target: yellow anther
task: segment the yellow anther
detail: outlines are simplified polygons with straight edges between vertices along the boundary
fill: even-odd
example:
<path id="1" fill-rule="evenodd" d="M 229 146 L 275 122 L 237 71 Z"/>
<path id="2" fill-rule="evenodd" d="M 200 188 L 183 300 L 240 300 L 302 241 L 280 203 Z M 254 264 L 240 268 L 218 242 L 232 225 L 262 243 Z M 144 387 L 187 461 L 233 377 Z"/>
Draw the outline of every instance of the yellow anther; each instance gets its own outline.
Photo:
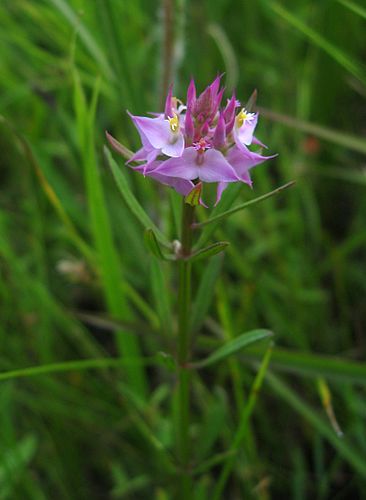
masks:
<path id="1" fill-rule="evenodd" d="M 254 113 L 248 113 L 248 112 L 244 107 L 240 112 L 236 118 L 236 126 L 240 128 L 247 120 L 251 120 L 254 116 Z"/>
<path id="2" fill-rule="evenodd" d="M 173 133 L 177 132 L 179 129 L 179 120 L 178 115 L 174 114 L 173 117 L 168 117 L 170 128 Z"/>

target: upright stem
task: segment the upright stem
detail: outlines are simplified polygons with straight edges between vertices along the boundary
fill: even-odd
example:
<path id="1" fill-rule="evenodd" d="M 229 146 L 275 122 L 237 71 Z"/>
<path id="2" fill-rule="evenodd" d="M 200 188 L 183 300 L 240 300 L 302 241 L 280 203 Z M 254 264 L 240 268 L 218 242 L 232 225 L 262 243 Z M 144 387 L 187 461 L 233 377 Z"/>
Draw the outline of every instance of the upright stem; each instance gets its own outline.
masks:
<path id="1" fill-rule="evenodd" d="M 189 431 L 190 395 L 190 370 L 188 369 L 190 337 L 189 336 L 189 320 L 191 296 L 191 263 L 182 258 L 179 263 L 179 294 L 178 299 L 179 303 L 178 326 L 178 381 L 179 385 L 177 427 L 178 437 L 178 454 L 181 465 L 181 483 L 180 492 L 181 498 L 188 499 L 190 492 L 190 486 L 189 463 L 190 454 Z M 182 257 L 188 256 L 191 252 L 192 240 L 192 230 L 191 226 L 193 221 L 194 207 L 183 202 L 181 243 L 182 245 L 181 253 Z"/>

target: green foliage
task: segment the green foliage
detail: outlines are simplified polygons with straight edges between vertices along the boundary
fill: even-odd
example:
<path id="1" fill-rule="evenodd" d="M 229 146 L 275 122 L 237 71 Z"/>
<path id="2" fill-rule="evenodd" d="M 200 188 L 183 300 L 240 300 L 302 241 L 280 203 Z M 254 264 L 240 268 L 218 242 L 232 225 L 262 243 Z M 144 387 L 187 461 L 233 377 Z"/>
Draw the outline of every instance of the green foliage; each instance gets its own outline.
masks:
<path id="1" fill-rule="evenodd" d="M 190 322 L 194 352 L 190 370 L 192 383 L 191 472 L 195 487 L 191 498 L 332 498 L 363 498 L 366 470 L 364 331 L 365 315 L 365 124 L 365 9 L 361 1 L 339 0 L 331 2 L 263 0 L 256 2 L 170 0 L 166 2 L 102 0 L 2 0 L 0 8 L 0 144 L 1 148 L 0 243 L 0 409 L 0 498 L 45 499 L 149 498 L 170 499 L 177 493 L 173 419 L 176 391 L 176 341 L 177 279 L 175 259 L 179 232 L 181 201 L 176 194 L 127 168 L 105 141 L 106 129 L 124 145 L 126 156 L 140 145 L 125 110 L 138 114 L 159 110 L 167 78 L 174 77 L 176 95 L 180 98 L 192 74 L 201 88 L 222 71 L 228 91 L 235 87 L 240 100 L 244 103 L 256 87 L 261 114 L 258 135 L 279 157 L 253 170 L 253 189 L 239 184 L 228 186 L 217 208 L 197 207 L 192 284 L 193 303 Z M 333 411 L 345 436 L 338 437 L 317 393 L 319 376 L 332 396 Z M 172 5 L 172 66 L 168 72 L 163 5 Z M 275 333 L 275 346 L 264 342 L 248 346 L 248 340 L 268 336 L 269 329 Z M 277 189 L 296 179 L 296 187 L 279 194 Z"/>
<path id="2" fill-rule="evenodd" d="M 273 333 L 267 330 L 254 330 L 239 335 L 231 341 L 226 343 L 218 349 L 213 352 L 205 359 L 201 361 L 196 362 L 194 365 L 195 368 L 203 368 L 209 366 L 218 362 L 234 354 L 239 352 L 246 347 L 256 342 L 267 338 L 273 335 Z"/>

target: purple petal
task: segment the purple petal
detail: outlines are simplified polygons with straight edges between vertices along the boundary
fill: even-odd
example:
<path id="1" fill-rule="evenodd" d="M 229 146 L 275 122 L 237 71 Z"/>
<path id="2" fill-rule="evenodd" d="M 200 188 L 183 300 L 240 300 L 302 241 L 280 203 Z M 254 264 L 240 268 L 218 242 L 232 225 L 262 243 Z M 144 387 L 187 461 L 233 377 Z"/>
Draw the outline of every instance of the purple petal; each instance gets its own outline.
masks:
<path id="1" fill-rule="evenodd" d="M 232 182 L 240 180 L 234 169 L 226 160 L 222 153 L 214 149 L 210 149 L 202 153 L 198 153 L 194 147 L 185 148 L 183 155 L 179 158 L 172 158 L 162 162 L 156 171 L 165 175 L 183 178 L 181 179 L 192 180 L 198 178 L 204 182 Z M 204 156 L 199 157 L 200 154 Z"/>
<path id="2" fill-rule="evenodd" d="M 150 172 L 155 170 L 162 162 L 163 161 L 157 160 L 155 161 L 154 161 L 149 164 L 149 168 L 146 168 L 146 164 L 139 165 L 131 167 L 133 170 L 138 172 L 144 175 L 150 175 Z"/>
<path id="3" fill-rule="evenodd" d="M 253 144 L 258 145 L 266 149 L 268 149 L 268 147 L 264 144 L 257 138 L 253 135 L 252 145 Z"/>
<path id="4" fill-rule="evenodd" d="M 241 143 L 246 145 L 250 145 L 252 143 L 253 135 L 255 129 L 257 124 L 258 118 L 258 113 L 256 113 L 254 117 L 251 119 L 247 121 L 240 127 L 235 127 L 235 135 L 237 140 Z"/>
<path id="5" fill-rule="evenodd" d="M 224 114 L 225 122 L 227 123 L 231 122 L 235 113 L 236 105 L 236 96 L 234 92 L 231 98 L 228 102 L 224 110 Z"/>
<path id="6" fill-rule="evenodd" d="M 127 163 L 130 163 L 136 161 L 146 161 L 150 151 L 143 147 L 137 151 L 128 161 Z M 159 150 L 153 150 L 157 152 L 156 155 L 157 155 Z"/>
<path id="7" fill-rule="evenodd" d="M 194 134 L 194 124 L 192 119 L 191 112 L 189 108 L 188 107 L 185 115 L 185 119 L 184 123 L 185 127 L 185 134 L 188 139 L 193 140 Z"/>
<path id="8" fill-rule="evenodd" d="M 220 115 L 218 121 L 212 140 L 214 147 L 218 149 L 224 146 L 226 137 L 225 128 L 225 122 L 223 113 L 220 113 Z"/>
<path id="9" fill-rule="evenodd" d="M 172 133 L 170 126 L 169 121 L 159 117 L 157 118 L 153 118 L 134 116 L 130 115 L 139 132 L 143 134 L 141 138 L 144 136 L 154 148 L 159 149 L 163 148 L 169 141 L 171 137 Z"/>
<path id="10" fill-rule="evenodd" d="M 200 135 L 203 137 L 206 136 L 209 130 L 210 126 L 210 120 L 206 120 L 204 124 L 202 126 L 200 131 Z"/>
<path id="11" fill-rule="evenodd" d="M 140 136 L 143 144 L 143 147 L 136 152 L 127 162 L 127 164 L 134 161 L 153 161 L 161 151 L 160 149 L 155 149 L 150 143 L 146 137 L 143 133 L 144 132 L 139 131 Z"/>
<path id="12" fill-rule="evenodd" d="M 194 184 L 190 181 L 179 178 L 167 176 L 157 173 L 153 172 L 147 175 L 160 183 L 172 187 L 180 194 L 184 196 L 188 195 L 194 187 Z"/>
<path id="13" fill-rule="evenodd" d="M 194 107 L 196 100 L 196 92 L 195 83 L 192 77 L 187 92 L 187 109 L 192 110 L 193 106 Z"/>
<path id="14" fill-rule="evenodd" d="M 173 113 L 172 96 L 172 90 L 173 86 L 172 83 L 169 87 L 169 88 L 165 104 L 165 108 L 164 115 L 165 113 L 165 118 L 172 117 L 174 112 Z"/>
<path id="15" fill-rule="evenodd" d="M 167 156 L 174 157 L 180 157 L 182 154 L 184 150 L 184 146 L 185 146 L 183 134 L 179 132 L 179 133 L 174 134 L 170 142 L 167 143 L 162 149 L 162 153 L 166 154 Z"/>
<path id="16" fill-rule="evenodd" d="M 218 75 L 215 79 L 211 84 L 210 86 L 211 92 L 212 97 L 215 98 L 219 90 L 221 78 L 222 75 Z"/>
<path id="17" fill-rule="evenodd" d="M 144 175 L 149 171 L 154 169 L 155 168 L 154 163 L 156 159 L 156 158 L 160 152 L 159 150 L 153 150 L 148 153 L 146 159 L 146 163 L 142 166 L 144 166 Z"/>
<path id="18" fill-rule="evenodd" d="M 156 171 L 160 164 L 165 163 L 161 161 L 154 161 L 150 166 L 150 170 L 146 172 L 143 165 L 137 166 L 139 167 L 134 167 L 134 170 L 163 184 L 167 186 L 173 187 L 178 193 L 186 197 L 194 187 L 194 185 L 191 181 L 175 177 L 167 176 L 157 172 Z"/>
<path id="19" fill-rule="evenodd" d="M 211 119 L 215 119 L 214 118 L 218 110 L 225 90 L 225 87 L 223 87 L 214 99 L 213 102 L 212 108 Z"/>
<path id="20" fill-rule="evenodd" d="M 167 176 L 176 177 L 188 180 L 192 180 L 198 178 L 198 165 L 196 164 L 197 152 L 194 147 L 190 147 L 185 149 L 181 157 L 179 158 L 171 158 L 161 163 L 156 170 L 157 172 Z"/>
<path id="21" fill-rule="evenodd" d="M 211 86 L 208 86 L 199 96 L 196 101 L 192 112 L 193 116 L 198 117 L 202 114 L 202 119 L 207 119 L 211 115 L 212 111 L 212 105 L 213 103 Z"/>
<path id="22" fill-rule="evenodd" d="M 242 181 L 250 185 L 252 184 L 249 173 L 249 170 L 255 166 L 269 159 L 273 158 L 278 155 L 266 157 L 259 154 L 251 152 L 249 149 L 242 145 L 239 147 L 234 147 L 228 152 L 227 157 L 228 162 L 231 164 Z"/>
<path id="23" fill-rule="evenodd" d="M 222 153 L 214 149 L 208 149 L 204 154 L 203 163 L 198 166 L 199 172 L 198 178 L 204 182 L 234 182 L 239 180 L 238 176 L 232 166 L 226 160 Z"/>
<path id="24" fill-rule="evenodd" d="M 184 147 L 184 140 L 183 135 L 179 130 L 176 132 L 172 132 L 169 121 L 161 117 L 156 118 L 140 117 L 130 115 L 139 131 L 145 149 L 154 148 L 160 150 L 168 156 L 175 157 L 179 157 L 183 153 Z"/>
<path id="25" fill-rule="evenodd" d="M 225 182 L 219 182 L 217 185 L 217 191 L 215 205 L 213 206 L 215 206 L 220 202 L 223 191 L 226 189 L 229 183 Z"/>
<path id="26" fill-rule="evenodd" d="M 226 128 L 226 135 L 229 135 L 232 131 L 234 127 L 235 123 L 235 118 L 236 120 L 235 113 L 236 112 L 234 112 L 230 121 L 227 123 Z"/>

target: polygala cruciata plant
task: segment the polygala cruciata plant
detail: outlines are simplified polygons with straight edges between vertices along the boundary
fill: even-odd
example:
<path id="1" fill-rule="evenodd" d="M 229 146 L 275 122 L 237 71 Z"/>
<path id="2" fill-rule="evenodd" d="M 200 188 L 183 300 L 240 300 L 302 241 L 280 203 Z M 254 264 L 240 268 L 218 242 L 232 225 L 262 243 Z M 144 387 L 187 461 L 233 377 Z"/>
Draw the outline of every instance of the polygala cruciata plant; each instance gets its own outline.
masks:
<path id="1" fill-rule="evenodd" d="M 171 85 L 166 99 L 164 112 L 150 117 L 129 115 L 138 131 L 143 145 L 134 155 L 107 132 L 108 141 L 114 149 L 128 159 L 127 164 L 136 171 L 174 189 L 183 196 L 183 202 L 180 240 L 172 243 L 156 228 L 148 216 L 131 193 L 120 171 L 108 153 L 112 170 L 121 192 L 127 203 L 146 229 L 147 242 L 154 255 L 161 259 L 176 260 L 179 264 L 179 287 L 177 297 L 178 319 L 177 345 L 175 356 L 175 365 L 177 373 L 177 396 L 175 408 L 176 442 L 176 470 L 180 477 L 179 497 L 186 500 L 191 495 L 193 482 L 190 424 L 190 387 L 192 370 L 203 368 L 228 356 L 252 343 L 273 335 L 267 330 L 256 330 L 242 334 L 220 348 L 205 359 L 198 362 L 192 359 L 191 282 L 192 263 L 199 259 L 209 258 L 225 249 L 228 242 L 217 242 L 203 249 L 199 247 L 192 250 L 194 230 L 204 226 L 261 201 L 292 185 L 293 181 L 271 192 L 213 216 L 201 222 L 194 222 L 195 206 L 200 205 L 207 207 L 203 199 L 205 183 L 216 183 L 216 206 L 220 201 L 222 193 L 230 183 L 241 182 L 251 186 L 250 169 L 275 156 L 262 156 L 262 150 L 267 147 L 255 137 L 254 133 L 258 120 L 258 114 L 242 106 L 234 94 L 222 105 L 224 90 L 220 85 L 220 75 L 197 97 L 194 80 L 190 81 L 185 104 L 173 96 Z M 235 453 L 231 453 L 225 463 L 216 485 L 213 498 L 219 500 L 226 481 L 234 465 Z M 241 443 L 251 409 L 244 407 L 244 413 L 239 419 L 240 425 L 230 452 L 235 452 Z M 262 380 L 270 355 L 268 350 L 255 381 L 255 395 Z M 158 241 L 173 251 L 173 255 L 165 255 Z"/>
<path id="2" fill-rule="evenodd" d="M 136 171 L 174 189 L 183 196 L 187 196 L 193 191 L 201 193 L 202 183 L 217 183 L 216 205 L 220 200 L 222 193 L 230 182 L 243 182 L 251 187 L 250 169 L 275 156 L 263 156 L 260 152 L 252 151 L 249 147 L 255 145 L 266 148 L 254 135 L 258 119 L 258 114 L 246 110 L 237 99 L 235 92 L 225 105 L 221 106 L 225 88 L 220 86 L 221 77 L 217 76 L 213 82 L 197 97 L 195 83 L 193 78 L 188 86 L 186 105 L 173 96 L 171 85 L 166 99 L 164 112 L 152 117 L 134 116 L 129 114 L 140 135 L 142 146 L 126 163 Z M 107 138 L 114 149 L 123 155 L 125 150 L 117 140 L 107 133 Z M 199 195 L 200 204 L 205 205 Z"/>

